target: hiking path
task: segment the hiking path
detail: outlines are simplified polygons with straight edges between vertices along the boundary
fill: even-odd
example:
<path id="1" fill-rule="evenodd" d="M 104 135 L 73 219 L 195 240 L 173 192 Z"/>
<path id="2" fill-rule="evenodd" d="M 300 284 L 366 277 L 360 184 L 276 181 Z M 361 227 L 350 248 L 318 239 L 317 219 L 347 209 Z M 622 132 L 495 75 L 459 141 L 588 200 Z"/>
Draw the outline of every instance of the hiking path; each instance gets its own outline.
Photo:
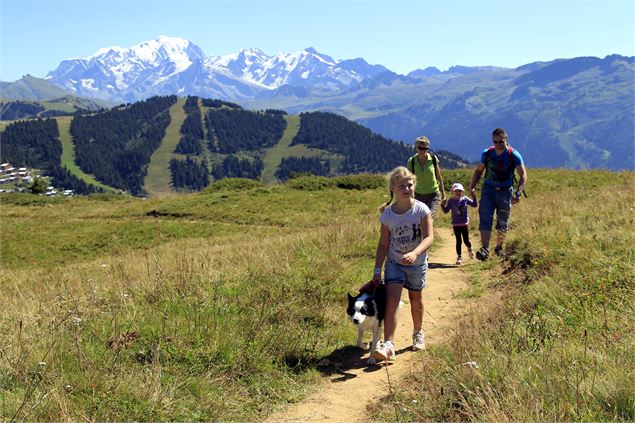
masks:
<path id="1" fill-rule="evenodd" d="M 411 348 L 412 321 L 407 291 L 404 290 L 402 297 L 403 304 L 398 313 L 398 325 L 395 338 L 396 360 L 385 365 L 366 366 L 368 352 L 355 347 L 356 331 L 351 327 L 350 347 L 346 347 L 335 352 L 321 362 L 321 367 L 333 370 L 325 372 L 324 382 L 315 387 L 312 392 L 303 400 L 271 415 L 266 422 L 344 422 L 367 421 L 367 406 L 378 401 L 389 393 L 389 383 L 394 386 L 395 382 L 414 370 L 413 363 L 427 351 L 414 352 Z M 448 340 L 461 317 L 468 314 L 470 306 L 474 300 L 457 298 L 457 294 L 468 287 L 468 276 L 461 267 L 455 265 L 456 256 L 453 232 L 448 228 L 435 228 L 435 236 L 444 242 L 435 241 L 437 245 L 430 255 L 427 277 L 427 287 L 423 290 L 424 302 L 424 321 L 423 326 L 428 347 Z M 464 246 L 464 267 L 475 260 L 469 260 Z M 348 318 L 343 309 L 341 318 Z"/>

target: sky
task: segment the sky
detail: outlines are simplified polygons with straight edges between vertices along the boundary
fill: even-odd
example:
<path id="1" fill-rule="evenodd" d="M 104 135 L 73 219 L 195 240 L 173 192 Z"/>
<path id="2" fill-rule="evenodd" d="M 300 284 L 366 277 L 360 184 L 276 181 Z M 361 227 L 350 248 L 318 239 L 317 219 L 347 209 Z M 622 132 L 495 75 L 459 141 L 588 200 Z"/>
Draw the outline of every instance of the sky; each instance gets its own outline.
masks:
<path id="1" fill-rule="evenodd" d="M 115 46 L 130 47 L 163 35 L 184 38 L 199 46 L 207 56 L 218 56 L 249 48 L 258 48 L 268 55 L 295 53 L 309 47 L 339 60 L 361 58 L 372 64 L 380 64 L 400 74 L 432 66 L 445 70 L 454 65 L 515 67 L 533 62 L 584 56 L 606 57 L 609 53 L 635 57 L 635 8 L 633 0 L 494 0 L 490 1 L 462 0 L 106 0 L 0 0 L 0 81 L 14 81 L 27 74 L 42 78 L 64 59 L 89 57 L 101 48 Z"/>

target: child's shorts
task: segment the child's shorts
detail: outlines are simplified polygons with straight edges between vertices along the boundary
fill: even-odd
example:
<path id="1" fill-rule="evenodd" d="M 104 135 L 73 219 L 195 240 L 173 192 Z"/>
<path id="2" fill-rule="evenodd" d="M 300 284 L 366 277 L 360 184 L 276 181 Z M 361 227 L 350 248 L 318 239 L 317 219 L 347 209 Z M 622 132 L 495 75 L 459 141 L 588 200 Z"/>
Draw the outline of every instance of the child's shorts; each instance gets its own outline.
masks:
<path id="1" fill-rule="evenodd" d="M 407 290 L 419 291 L 426 287 L 426 275 L 428 266 L 427 261 L 421 265 L 412 265 L 408 266 L 400 264 L 392 260 L 388 259 L 385 264 L 384 273 L 384 278 L 385 284 L 396 283 L 402 284 Z"/>

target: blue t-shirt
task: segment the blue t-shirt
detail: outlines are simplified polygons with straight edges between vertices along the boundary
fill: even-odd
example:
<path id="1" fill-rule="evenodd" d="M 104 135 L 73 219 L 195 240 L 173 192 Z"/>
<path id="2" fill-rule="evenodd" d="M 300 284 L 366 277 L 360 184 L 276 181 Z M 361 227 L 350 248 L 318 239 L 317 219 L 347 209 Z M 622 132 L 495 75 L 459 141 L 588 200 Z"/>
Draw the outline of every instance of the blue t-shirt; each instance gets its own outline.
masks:
<path id="1" fill-rule="evenodd" d="M 524 164 L 521 154 L 515 149 L 512 150 L 512 159 L 510 162 L 508 147 L 502 154 L 498 155 L 495 150 L 494 150 L 489 153 L 489 157 L 486 158 L 489 148 L 482 151 L 481 161 L 485 166 L 486 170 L 485 173 L 484 184 L 496 188 L 507 188 L 512 186 L 514 173 L 516 167 Z"/>

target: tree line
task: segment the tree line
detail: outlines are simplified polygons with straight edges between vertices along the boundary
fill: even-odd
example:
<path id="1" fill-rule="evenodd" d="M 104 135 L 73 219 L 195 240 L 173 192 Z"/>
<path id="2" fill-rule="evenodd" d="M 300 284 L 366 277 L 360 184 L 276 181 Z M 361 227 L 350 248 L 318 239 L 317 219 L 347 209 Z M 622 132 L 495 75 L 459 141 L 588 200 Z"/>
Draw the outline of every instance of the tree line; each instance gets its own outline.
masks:
<path id="1" fill-rule="evenodd" d="M 74 176 L 65 168 L 61 166 L 62 145 L 59 139 L 59 131 L 56 119 L 41 119 L 37 118 L 13 123 L 8 126 L 0 138 L 0 162 L 7 162 L 18 167 L 27 167 L 40 169 L 45 176 L 51 177 L 51 181 L 54 186 L 65 189 L 71 189 L 80 194 L 87 194 L 92 192 L 101 191 L 101 189 L 88 184 Z"/>
<path id="2" fill-rule="evenodd" d="M 286 122 L 281 114 L 224 109 L 214 109 L 207 112 L 205 121 L 208 133 L 208 146 L 210 151 L 225 154 L 232 154 L 242 151 L 253 151 L 271 147 L 275 145 L 281 137 L 286 127 Z"/>
<path id="3" fill-rule="evenodd" d="M 82 170 L 93 175 L 100 181 L 108 185 L 128 191 L 135 195 L 144 193 L 143 182 L 151 155 L 159 147 L 170 121 L 169 109 L 177 100 L 176 96 L 158 96 L 123 107 L 119 107 L 99 114 L 77 116 L 72 120 L 70 129 L 75 146 L 76 160 Z"/>
<path id="4" fill-rule="evenodd" d="M 291 145 L 303 144 L 309 147 L 325 150 L 344 156 L 344 160 L 337 172 L 343 174 L 387 172 L 399 164 L 405 164 L 408 158 L 413 154 L 411 146 L 396 142 L 379 135 L 373 133 L 368 129 L 341 116 L 325 112 L 309 112 L 300 114 L 301 123 L 299 132 L 294 138 Z"/>
<path id="5" fill-rule="evenodd" d="M 328 160 L 325 161 L 315 157 L 288 157 L 282 159 L 275 175 L 278 180 L 285 181 L 297 175 L 304 174 L 311 174 L 321 176 L 328 176 L 330 173 L 330 164 Z"/>

